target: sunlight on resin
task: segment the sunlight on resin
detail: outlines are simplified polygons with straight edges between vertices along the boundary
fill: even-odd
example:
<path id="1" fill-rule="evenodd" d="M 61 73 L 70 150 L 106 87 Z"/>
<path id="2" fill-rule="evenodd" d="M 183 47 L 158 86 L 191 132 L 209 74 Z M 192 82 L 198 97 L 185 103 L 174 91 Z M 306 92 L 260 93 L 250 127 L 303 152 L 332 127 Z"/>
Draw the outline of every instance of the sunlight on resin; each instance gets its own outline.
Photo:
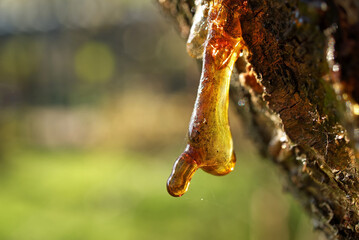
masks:
<path id="1" fill-rule="evenodd" d="M 233 144 L 228 119 L 229 85 L 233 67 L 242 49 L 241 27 L 239 20 L 239 13 L 238 8 L 242 7 L 244 3 L 240 3 L 234 0 L 225 0 L 221 1 L 198 1 L 197 11 L 205 11 L 196 15 L 195 22 L 192 27 L 187 47 L 192 56 L 197 57 L 203 55 L 203 64 L 201 77 L 196 100 L 189 126 L 188 138 L 187 145 L 184 151 L 175 162 L 172 172 L 167 182 L 167 190 L 173 196 L 178 197 L 184 194 L 188 189 L 191 179 L 198 168 L 214 175 L 223 175 L 227 174 L 233 170 L 235 165 L 236 159 L 233 149 Z M 206 39 L 202 36 L 206 32 Z"/>

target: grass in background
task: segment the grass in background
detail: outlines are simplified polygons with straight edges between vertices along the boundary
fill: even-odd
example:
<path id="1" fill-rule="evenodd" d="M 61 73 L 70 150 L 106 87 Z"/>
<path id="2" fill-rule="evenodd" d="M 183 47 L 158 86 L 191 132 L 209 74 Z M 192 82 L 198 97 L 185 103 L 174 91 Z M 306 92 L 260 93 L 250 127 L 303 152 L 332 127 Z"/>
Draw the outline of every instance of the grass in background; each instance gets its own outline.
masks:
<path id="1" fill-rule="evenodd" d="M 200 171 L 194 176 L 188 193 L 180 198 L 174 198 L 168 195 L 165 188 L 165 182 L 169 174 L 176 153 L 167 153 L 160 155 L 145 155 L 129 152 L 50 150 L 32 149 L 13 152 L 7 156 L 12 160 L 8 170 L 2 172 L 0 183 L 0 239 L 26 240 L 49 239 L 53 240 L 62 239 L 110 240 L 115 239 L 249 239 L 301 240 L 316 239 L 308 220 L 289 197 L 283 194 L 275 172 L 266 163 L 253 160 L 254 156 L 243 154 L 238 155 L 239 162 L 235 171 L 224 177 L 215 177 Z"/>

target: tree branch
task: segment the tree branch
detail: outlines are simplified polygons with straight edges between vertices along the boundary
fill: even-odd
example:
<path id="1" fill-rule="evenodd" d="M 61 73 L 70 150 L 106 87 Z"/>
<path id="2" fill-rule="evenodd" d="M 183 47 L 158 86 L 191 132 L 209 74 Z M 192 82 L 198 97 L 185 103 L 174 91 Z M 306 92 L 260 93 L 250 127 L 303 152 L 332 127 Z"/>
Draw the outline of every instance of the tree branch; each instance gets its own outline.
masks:
<path id="1" fill-rule="evenodd" d="M 274 161 L 286 177 L 287 189 L 293 193 L 315 220 L 315 227 L 325 232 L 329 239 L 359 239 L 359 187 L 358 162 L 355 156 L 354 141 L 354 130 L 358 121 L 355 114 L 348 110 L 349 99 L 359 100 L 358 61 L 358 54 L 354 54 L 359 48 L 359 7 L 355 0 L 316 2 L 249 0 L 247 7 L 240 15 L 242 34 L 247 50 L 245 54 L 246 68 L 243 58 L 237 62 L 237 68 L 232 77 L 230 94 L 244 123 L 250 127 L 250 135 L 256 143 L 261 153 Z M 192 19 L 193 1 L 173 0 L 158 0 L 163 10 L 173 17 L 183 37 L 188 35 Z M 335 50 L 330 48 L 335 41 Z"/>

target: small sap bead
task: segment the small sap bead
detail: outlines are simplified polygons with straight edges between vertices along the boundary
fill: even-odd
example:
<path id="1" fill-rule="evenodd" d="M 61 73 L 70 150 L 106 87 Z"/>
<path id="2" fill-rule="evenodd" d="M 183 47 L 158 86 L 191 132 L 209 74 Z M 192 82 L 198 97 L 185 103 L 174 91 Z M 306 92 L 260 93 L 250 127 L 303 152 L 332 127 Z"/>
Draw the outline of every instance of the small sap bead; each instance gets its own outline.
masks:
<path id="1" fill-rule="evenodd" d="M 196 7 L 196 11 L 193 20 L 193 22 L 187 42 L 187 51 L 190 56 L 198 59 L 202 58 L 204 50 L 204 43 L 206 39 L 208 31 L 208 20 L 207 22 L 208 13 L 210 5 L 211 0 L 196 0 L 195 3 Z"/>
<path id="2" fill-rule="evenodd" d="M 188 154 L 184 153 L 176 160 L 176 161 L 171 175 L 168 180 L 167 185 L 167 189 L 170 194 L 175 197 L 179 197 L 183 195 L 188 189 L 190 182 L 191 179 L 193 175 L 198 168 L 197 164 L 196 163 Z"/>
<path id="3" fill-rule="evenodd" d="M 224 0 L 222 1 L 216 1 L 210 9 L 208 18 L 210 21 L 206 41 L 205 39 L 202 73 L 196 101 L 190 122 L 189 129 L 187 147 L 177 160 L 173 168 L 173 170 L 167 182 L 167 190 L 173 196 L 179 197 L 185 193 L 188 189 L 190 181 L 198 168 L 214 175 L 223 175 L 227 174 L 233 170 L 235 165 L 236 159 L 233 149 L 233 144 L 228 119 L 229 84 L 232 71 L 234 64 L 237 59 L 242 47 L 242 38 L 238 35 L 241 31 L 238 19 L 234 19 L 231 26 L 227 21 L 226 16 L 231 13 L 232 9 L 228 5 L 238 3 L 234 0 Z"/>

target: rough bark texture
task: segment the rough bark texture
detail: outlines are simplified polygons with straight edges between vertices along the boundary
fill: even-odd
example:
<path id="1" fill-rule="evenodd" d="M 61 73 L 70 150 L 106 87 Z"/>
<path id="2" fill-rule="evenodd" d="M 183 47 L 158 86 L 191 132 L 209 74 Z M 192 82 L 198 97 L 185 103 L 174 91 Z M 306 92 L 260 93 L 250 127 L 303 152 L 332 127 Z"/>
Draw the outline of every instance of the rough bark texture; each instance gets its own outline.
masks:
<path id="1" fill-rule="evenodd" d="M 357 137 L 354 133 L 358 121 L 357 116 L 348 110 L 349 100 L 359 101 L 359 52 L 359 2 L 355 0 L 304 1 L 266 0 L 248 0 L 247 6 L 240 15 L 240 22 L 247 51 L 244 59 L 239 59 L 232 77 L 231 90 L 231 98 L 236 105 L 240 115 L 251 130 L 249 134 L 254 140 L 262 154 L 273 160 L 286 176 L 286 188 L 295 195 L 315 220 L 315 227 L 323 231 L 329 239 L 359 239 L 359 165 L 355 155 L 354 145 Z M 186 37 L 189 31 L 193 12 L 189 11 L 195 6 L 192 0 L 158 0 L 163 10 L 174 18 L 182 36 Z"/>

